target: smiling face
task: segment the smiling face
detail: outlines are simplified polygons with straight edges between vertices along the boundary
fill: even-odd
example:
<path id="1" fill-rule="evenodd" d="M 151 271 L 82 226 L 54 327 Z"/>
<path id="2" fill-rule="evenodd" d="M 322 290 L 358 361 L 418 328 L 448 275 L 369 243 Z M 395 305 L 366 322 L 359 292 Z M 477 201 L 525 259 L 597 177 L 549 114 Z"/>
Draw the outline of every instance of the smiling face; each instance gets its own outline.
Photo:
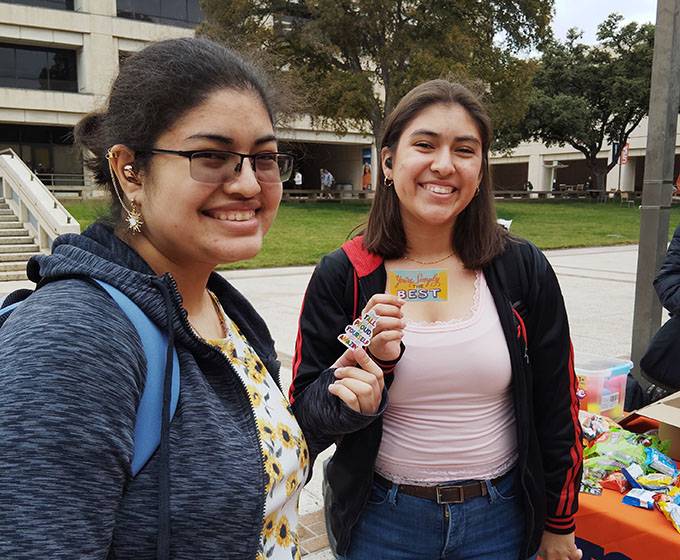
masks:
<path id="1" fill-rule="evenodd" d="M 281 197 L 282 183 L 260 184 L 255 177 L 251 160 L 246 159 L 234 182 L 226 184 L 198 182 L 190 176 L 190 159 L 170 154 L 154 154 L 148 172 L 140 174 L 140 187 L 127 193 L 140 208 L 145 222 L 141 233 L 126 239 L 158 273 L 169 271 L 211 270 L 218 264 L 244 260 L 255 256 L 261 248 L 263 237 L 274 220 Z M 200 105 L 189 111 L 171 128 L 162 134 L 151 148 L 186 151 L 195 150 L 225 150 L 253 154 L 277 151 L 277 146 L 271 121 L 265 108 L 257 96 L 250 92 L 224 89 L 213 93 Z"/>
<path id="2" fill-rule="evenodd" d="M 449 235 L 458 215 L 473 199 L 482 178 L 483 153 L 481 136 L 477 124 L 464 108 L 457 104 L 448 105 L 436 104 L 421 111 L 404 129 L 393 153 L 386 147 L 381 153 L 383 170 L 386 177 L 394 181 L 394 188 L 398 197 L 402 221 L 406 234 L 426 228 Z"/>

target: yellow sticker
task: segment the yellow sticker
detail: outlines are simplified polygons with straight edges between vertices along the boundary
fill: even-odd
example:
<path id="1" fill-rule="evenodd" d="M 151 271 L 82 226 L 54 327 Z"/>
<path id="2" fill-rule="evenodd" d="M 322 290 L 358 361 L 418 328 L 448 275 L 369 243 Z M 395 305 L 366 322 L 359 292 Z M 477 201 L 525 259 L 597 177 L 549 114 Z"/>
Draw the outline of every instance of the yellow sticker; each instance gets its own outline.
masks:
<path id="1" fill-rule="evenodd" d="M 389 293 L 397 296 L 409 302 L 440 301 L 446 301 L 448 296 L 447 289 L 447 270 L 441 270 L 421 269 L 419 270 L 400 270 L 390 271 L 389 276 Z"/>

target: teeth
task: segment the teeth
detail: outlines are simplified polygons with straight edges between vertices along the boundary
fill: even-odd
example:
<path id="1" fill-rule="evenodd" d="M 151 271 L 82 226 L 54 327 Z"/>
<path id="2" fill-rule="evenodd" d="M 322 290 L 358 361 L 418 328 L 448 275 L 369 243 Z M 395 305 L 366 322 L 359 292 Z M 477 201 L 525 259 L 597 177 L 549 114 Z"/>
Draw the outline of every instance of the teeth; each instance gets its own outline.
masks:
<path id="1" fill-rule="evenodd" d="M 448 187 L 429 185 L 425 185 L 424 187 L 426 190 L 440 194 L 448 194 L 454 191 L 453 187 Z"/>
<path id="2" fill-rule="evenodd" d="M 246 211 L 244 212 L 238 212 L 226 214 L 223 213 L 213 216 L 217 219 L 221 221 L 245 221 L 251 219 L 255 216 L 255 211 Z"/>

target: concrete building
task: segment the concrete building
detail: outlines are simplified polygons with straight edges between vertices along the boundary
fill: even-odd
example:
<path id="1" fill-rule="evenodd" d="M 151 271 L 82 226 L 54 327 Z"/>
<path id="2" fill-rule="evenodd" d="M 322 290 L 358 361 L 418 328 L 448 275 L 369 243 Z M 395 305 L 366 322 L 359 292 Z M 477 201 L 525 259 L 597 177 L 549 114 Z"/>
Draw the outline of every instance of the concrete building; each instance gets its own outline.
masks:
<path id="1" fill-rule="evenodd" d="M 87 181 L 77 155 L 71 146 L 70 133 L 74 124 L 86 113 L 103 105 L 110 84 L 118 69 L 120 61 L 152 40 L 193 35 L 195 27 L 203 17 L 197 0 L 0 0 L 0 150 L 11 147 L 49 187 L 64 194 L 67 186 L 82 186 Z M 320 168 L 330 169 L 339 185 L 359 189 L 362 183 L 362 163 L 377 161 L 371 135 L 354 131 L 341 135 L 323 130 L 309 119 L 301 119 L 278 128 L 283 148 L 295 152 L 305 188 L 320 188 Z M 590 174 L 581 153 L 568 146 L 548 148 L 536 142 L 520 145 L 510 156 L 498 155 L 491 158 L 496 190 L 522 190 L 528 180 L 536 191 L 550 191 L 553 183 L 565 189 L 583 188 Z M 642 187 L 646 138 L 646 120 L 630 137 L 627 164 L 615 166 L 609 174 L 607 188 L 638 192 Z M 602 160 L 611 158 L 609 147 L 601 153 Z M 676 157 L 675 178 L 680 172 L 680 156 Z M 680 155 L 679 134 L 676 152 Z"/>
<path id="2" fill-rule="evenodd" d="M 524 190 L 525 182 L 530 181 L 534 191 L 551 191 L 554 180 L 558 189 L 578 190 L 584 189 L 588 178 L 592 174 L 586 165 L 584 155 L 569 145 L 562 147 L 548 147 L 539 143 L 534 142 L 522 144 L 509 155 L 496 155 L 490 158 L 496 190 Z M 626 163 L 617 163 L 607 175 L 607 191 L 616 190 L 639 193 L 643 186 L 647 133 L 647 118 L 645 118 L 629 137 Z M 680 125 L 676 141 L 674 180 L 680 173 Z M 612 146 L 606 146 L 597 157 L 605 162 L 612 161 Z"/>
<path id="3" fill-rule="evenodd" d="M 86 178 L 70 138 L 71 129 L 83 115 L 103 105 L 111 83 L 118 70 L 120 61 L 152 40 L 190 36 L 202 18 L 198 0 L 0 0 L 0 150 L 11 147 L 53 191 L 64 194 L 68 186 L 84 185 Z M 303 186 L 310 188 L 320 188 L 320 167 L 331 169 L 339 185 L 361 188 L 362 162 L 375 160 L 371 136 L 356 132 L 341 135 L 311 127 L 311 121 L 304 119 L 279 128 L 282 148 L 295 152 L 303 178 Z"/>

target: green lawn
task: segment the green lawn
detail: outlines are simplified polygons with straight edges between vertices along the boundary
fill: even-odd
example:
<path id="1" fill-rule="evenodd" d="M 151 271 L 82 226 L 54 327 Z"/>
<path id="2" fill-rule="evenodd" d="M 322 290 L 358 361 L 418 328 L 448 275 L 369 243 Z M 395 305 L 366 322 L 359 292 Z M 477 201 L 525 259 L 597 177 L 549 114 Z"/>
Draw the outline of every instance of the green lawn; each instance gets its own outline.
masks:
<path id="1" fill-rule="evenodd" d="M 497 202 L 497 212 L 500 218 L 513 220 L 511 230 L 519 236 L 527 238 L 543 249 L 637 243 L 639 234 L 640 214 L 638 207 L 621 207 L 617 201 L 601 204 L 584 201 L 542 201 L 538 202 Z M 314 264 L 325 254 L 340 246 L 347 238 L 351 231 L 365 221 L 369 208 L 367 204 L 316 203 L 312 204 L 286 204 L 281 206 L 276 220 L 265 240 L 262 251 L 253 259 L 225 266 L 224 268 L 249 268 L 272 267 Z M 66 207 L 84 228 L 107 208 L 97 204 L 69 202 Z M 671 222 L 669 237 L 680 220 L 680 205 L 674 205 L 671 210 Z"/>

